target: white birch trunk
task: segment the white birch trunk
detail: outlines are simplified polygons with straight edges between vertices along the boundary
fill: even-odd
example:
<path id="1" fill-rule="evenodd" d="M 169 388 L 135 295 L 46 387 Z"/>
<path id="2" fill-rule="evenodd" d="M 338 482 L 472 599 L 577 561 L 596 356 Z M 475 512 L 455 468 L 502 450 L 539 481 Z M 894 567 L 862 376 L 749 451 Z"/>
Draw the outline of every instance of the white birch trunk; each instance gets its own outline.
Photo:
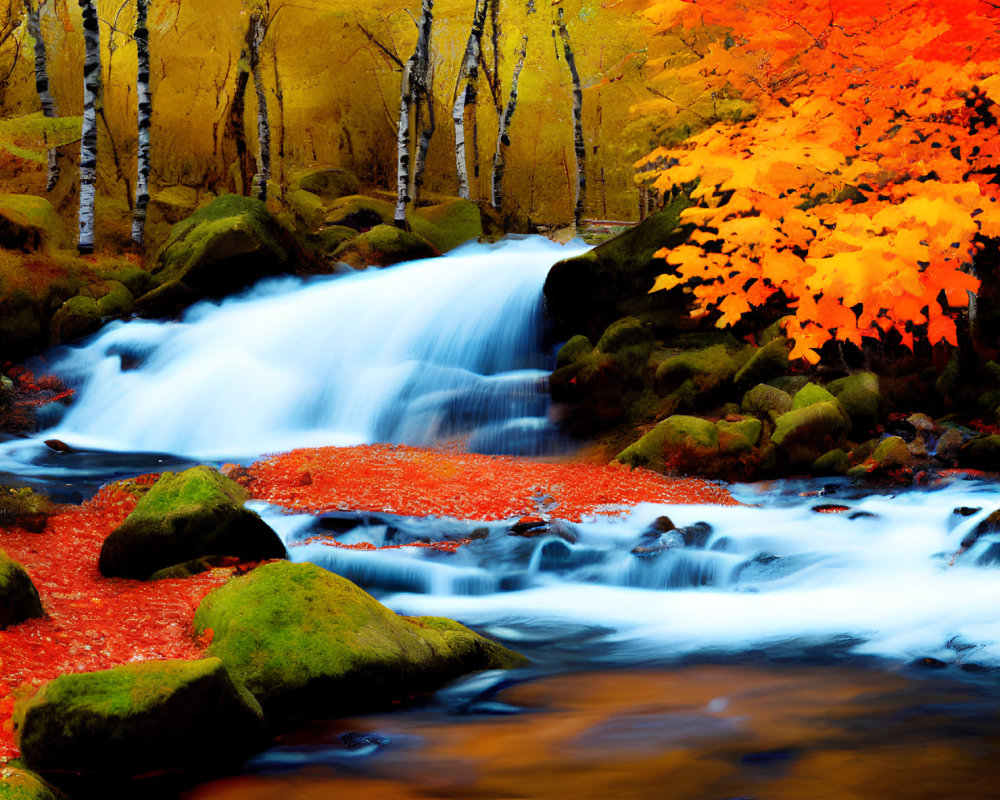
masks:
<path id="1" fill-rule="evenodd" d="M 94 243 L 98 137 L 97 116 L 101 90 L 100 34 L 97 12 L 94 0 L 78 0 L 83 16 L 85 48 L 84 81 L 84 111 L 81 135 L 80 191 L 78 252 L 85 254 L 93 252 Z"/>
<path id="2" fill-rule="evenodd" d="M 47 66 L 47 55 L 40 21 L 41 7 L 36 7 L 32 2 L 27 2 L 27 23 L 28 31 L 34 42 L 36 90 L 41 104 L 44 116 L 48 118 L 53 118 L 58 116 L 57 106 L 50 89 Z M 48 152 L 46 191 L 51 191 L 57 183 L 60 173 L 58 160 L 59 154 L 57 148 L 50 148 Z"/>
<path id="3" fill-rule="evenodd" d="M 455 98 L 452 114 L 455 131 L 455 153 L 459 196 L 470 200 L 470 195 L 466 154 L 465 119 L 465 108 L 475 102 L 476 92 L 475 86 L 478 75 L 478 63 L 488 7 L 488 0 L 477 0 L 471 30 L 456 83 Z"/>
<path id="4" fill-rule="evenodd" d="M 268 108 L 260 62 L 260 51 L 266 31 L 265 21 L 262 15 L 255 11 L 251 18 L 249 36 L 249 60 L 255 88 L 257 107 L 258 134 L 257 178 L 259 184 L 258 198 L 266 202 L 268 184 L 270 180 L 270 159 L 271 137 Z"/>
<path id="5" fill-rule="evenodd" d="M 558 19 L 557 24 L 563 45 L 565 59 L 571 75 L 573 86 L 573 107 L 574 147 L 576 159 L 577 175 L 574 209 L 574 217 L 575 225 L 579 226 L 581 222 L 586 192 L 586 149 L 583 132 L 582 119 L 582 88 L 568 31 L 564 18 L 563 10 L 560 6 L 558 10 Z"/>
<path id="6" fill-rule="evenodd" d="M 415 51 L 404 67 L 401 89 L 401 104 L 397 138 L 397 202 L 394 214 L 394 223 L 397 227 L 406 228 L 405 210 L 422 177 L 423 161 L 430 135 L 433 131 L 433 111 L 431 110 L 431 128 L 422 139 L 421 146 L 416 159 L 412 159 L 410 126 L 413 108 L 425 97 L 429 107 L 430 101 L 428 89 L 430 66 L 429 52 L 431 31 L 433 20 L 433 0 L 422 0 L 421 14 L 418 24 L 418 37 Z"/>
<path id="7" fill-rule="evenodd" d="M 411 76 L 413 58 L 404 66 L 402 81 L 400 111 L 397 136 L 397 202 L 394 214 L 394 224 L 401 229 L 406 227 L 405 211 L 409 198 L 410 172 L 410 114 L 412 101 Z"/>
<path id="8" fill-rule="evenodd" d="M 494 155 L 491 192 L 492 205 L 497 211 L 501 210 L 503 195 L 503 183 L 506 165 L 506 153 L 510 143 L 510 126 L 516 107 L 518 99 L 518 87 L 519 77 L 524 65 L 528 40 L 528 34 L 524 34 L 512 77 L 509 97 L 500 119 L 496 150 Z"/>
<path id="9" fill-rule="evenodd" d="M 147 20 L 149 0 L 137 0 L 137 17 L 135 33 L 138 61 L 137 86 L 138 166 L 132 232 L 133 243 L 141 248 L 144 244 L 144 233 L 149 197 L 149 179 L 151 168 L 151 133 L 152 99 L 150 88 L 150 68 L 149 35 Z"/>

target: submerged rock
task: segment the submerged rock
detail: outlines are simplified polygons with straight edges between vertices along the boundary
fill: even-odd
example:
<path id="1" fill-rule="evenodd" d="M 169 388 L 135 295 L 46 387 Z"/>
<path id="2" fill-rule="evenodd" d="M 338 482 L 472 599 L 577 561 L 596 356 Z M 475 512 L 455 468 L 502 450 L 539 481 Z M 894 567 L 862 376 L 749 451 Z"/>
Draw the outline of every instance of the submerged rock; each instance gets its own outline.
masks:
<path id="1" fill-rule="evenodd" d="M 106 538 L 101 549 L 99 564 L 102 575 L 146 579 L 160 570 L 207 556 L 232 556 L 251 561 L 285 557 L 285 549 L 276 533 L 253 512 L 242 507 L 249 496 L 245 489 L 209 467 L 201 466 L 178 473 L 165 473 L 141 499 L 126 520 Z"/>
<path id="2" fill-rule="evenodd" d="M 195 661 L 167 660 L 128 664 L 99 672 L 62 675 L 42 687 L 33 697 L 17 704 L 14 716 L 15 732 L 24 761 L 30 768 L 58 783 L 78 777 L 100 784 L 105 778 L 126 777 L 155 771 L 194 772 L 233 765 L 268 743 L 261 708 L 247 690 L 232 679 L 218 657 Z"/>
<path id="3" fill-rule="evenodd" d="M 0 630 L 33 618 L 39 618 L 45 615 L 38 591 L 23 566 L 8 556 L 6 552 L 0 549 Z"/>
<path id="4" fill-rule="evenodd" d="M 264 565 L 212 592 L 202 601 L 195 615 L 195 631 L 214 630 L 214 637 L 208 652 L 221 658 L 234 675 L 243 681 L 267 711 L 316 715 L 368 708 L 434 688 L 444 682 L 474 670 L 517 667 L 527 663 L 525 658 L 475 633 L 456 622 L 441 617 L 399 617 L 354 584 L 313 564 L 280 562 Z"/>

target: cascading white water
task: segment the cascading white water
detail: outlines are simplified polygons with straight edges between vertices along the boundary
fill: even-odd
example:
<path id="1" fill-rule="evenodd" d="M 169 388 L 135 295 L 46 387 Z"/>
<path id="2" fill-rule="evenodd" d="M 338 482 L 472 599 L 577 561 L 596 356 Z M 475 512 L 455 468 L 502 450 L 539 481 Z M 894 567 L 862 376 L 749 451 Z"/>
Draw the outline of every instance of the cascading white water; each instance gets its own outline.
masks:
<path id="1" fill-rule="evenodd" d="M 113 325 L 81 347 L 67 349 L 49 367 L 77 390 L 77 399 L 63 419 L 44 435 L 78 447 L 109 451 L 160 452 L 199 458 L 240 458 L 301 446 L 344 445 L 381 441 L 421 444 L 444 438 L 464 438 L 473 450 L 530 451 L 546 426 L 546 355 L 540 351 L 542 321 L 541 288 L 551 263 L 586 250 L 580 243 L 563 247 L 540 237 L 525 237 L 488 245 L 469 244 L 444 257 L 344 276 L 270 281 L 237 298 L 193 306 L 180 322 L 134 321 Z"/>
<path id="2" fill-rule="evenodd" d="M 983 519 L 1000 505 L 1000 492 L 994 484 L 961 481 L 945 489 L 844 500 L 849 510 L 834 514 L 817 513 L 815 496 L 790 501 L 768 495 L 750 498 L 768 507 L 640 506 L 627 518 L 594 519 L 573 526 L 576 542 L 552 535 L 529 539 L 509 535 L 509 523 L 488 524 L 489 534 L 448 554 L 415 547 L 375 551 L 341 549 L 320 543 L 295 544 L 317 533 L 314 517 L 282 515 L 261 509 L 290 545 L 291 558 L 319 563 L 364 585 L 401 613 L 449 616 L 523 646 L 545 642 L 544 653 L 576 663 L 637 663 L 706 654 L 735 654 L 754 649 L 779 657 L 871 655 L 908 661 L 931 657 L 947 663 L 1000 667 L 1000 534 L 971 535 Z M 372 520 L 336 538 L 345 543 L 396 544 L 430 538 L 460 538 L 482 523 L 395 519 Z M 699 538 L 670 533 L 651 539 L 642 536 L 656 517 L 665 513 L 679 526 L 709 523 Z M 664 549 L 648 548 L 646 557 L 633 550 L 652 541 L 663 543 Z"/>

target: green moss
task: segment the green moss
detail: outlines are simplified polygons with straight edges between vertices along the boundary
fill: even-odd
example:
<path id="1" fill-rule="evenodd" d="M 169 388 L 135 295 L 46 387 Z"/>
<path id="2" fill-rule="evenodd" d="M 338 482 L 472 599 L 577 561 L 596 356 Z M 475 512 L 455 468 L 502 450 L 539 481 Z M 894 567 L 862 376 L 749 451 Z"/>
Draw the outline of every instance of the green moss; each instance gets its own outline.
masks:
<path id="1" fill-rule="evenodd" d="M 693 409 L 704 397 L 716 393 L 732 380 L 737 370 L 736 364 L 725 346 L 721 344 L 691 353 L 684 353 L 668 359 L 659 365 L 656 371 L 656 390 L 663 396 L 684 388 L 685 381 L 691 380 L 691 396 L 686 398 L 685 406 Z"/>
<path id="2" fill-rule="evenodd" d="M 873 429 L 881 419 L 881 411 L 884 404 L 880 392 L 878 375 L 864 372 L 851 375 L 831 382 L 827 387 L 844 407 L 851 419 L 855 433 L 863 434 Z"/>
<path id="3" fill-rule="evenodd" d="M 913 467 L 913 457 L 909 450 L 905 441 L 900 436 L 891 436 L 881 440 L 868 460 L 872 468 L 882 470 L 887 470 Z"/>
<path id="4" fill-rule="evenodd" d="M 0 630 L 21 623 L 28 619 L 43 617 L 44 612 L 38 592 L 22 565 L 8 556 L 6 552 L 0 549 Z"/>
<path id="5" fill-rule="evenodd" d="M 850 419 L 835 398 L 828 401 L 819 401 L 790 411 L 778 417 L 772 441 L 779 449 L 779 453 L 789 463 L 796 466 L 811 465 L 817 458 L 828 450 L 843 446 L 850 427 Z"/>
<path id="6" fill-rule="evenodd" d="M 644 370 L 655 344 L 649 329 L 639 320 L 633 317 L 625 317 L 608 326 L 598 341 L 596 351 L 610 356 L 615 363 L 627 374 L 638 375 Z"/>
<path id="7" fill-rule="evenodd" d="M 735 381 L 742 386 L 750 386 L 769 381 L 786 373 L 790 365 L 788 355 L 790 348 L 790 343 L 783 337 L 775 337 L 761 347 L 755 349 L 750 357 L 741 367 L 735 376 Z"/>
<path id="8" fill-rule="evenodd" d="M 330 207 L 324 222 L 325 226 L 344 226 L 352 228 L 358 231 L 363 231 L 381 224 L 393 225 L 395 209 L 392 205 L 384 201 L 360 195 L 350 195 L 334 201 Z"/>
<path id="9" fill-rule="evenodd" d="M 315 237 L 319 248 L 324 254 L 333 254 L 341 245 L 357 236 L 358 232 L 352 228 L 344 226 L 333 226 L 325 228 Z"/>
<path id="10" fill-rule="evenodd" d="M 407 219 L 413 231 L 426 239 L 442 253 L 446 252 L 468 241 L 477 239 L 483 235 L 482 219 L 478 206 L 467 200 L 456 198 L 440 204 L 415 208 L 410 207 L 407 211 Z"/>
<path id="11" fill-rule="evenodd" d="M 113 262 L 98 264 L 97 273 L 105 280 L 118 282 L 125 287 L 134 298 L 138 297 L 155 288 L 156 283 L 148 271 L 135 266 L 128 262 Z"/>
<path id="12" fill-rule="evenodd" d="M 672 415 L 662 422 L 636 442 L 617 455 L 614 460 L 634 468 L 641 466 L 660 471 L 664 469 L 673 451 L 679 450 L 700 452 L 708 455 L 717 453 L 719 445 L 719 431 L 715 424 L 710 421 L 697 417 L 682 415 Z"/>
<path id="13" fill-rule="evenodd" d="M 566 366 L 587 356 L 593 351 L 593 346 L 588 338 L 582 335 L 577 335 L 568 340 L 560 349 L 557 355 L 556 364 L 557 368 Z"/>
<path id="14" fill-rule="evenodd" d="M 720 452 L 727 455 L 739 455 L 751 452 L 756 446 L 760 439 L 763 432 L 763 423 L 758 419 L 748 419 L 735 422 L 721 420 L 716 423 Z"/>
<path id="15" fill-rule="evenodd" d="M 763 418 L 775 419 L 779 416 L 793 409 L 793 399 L 788 393 L 769 385 L 759 384 L 744 394 L 741 405 L 742 411 Z"/>
<path id="16" fill-rule="evenodd" d="M 392 225 L 380 224 L 344 243 L 333 252 L 332 258 L 347 263 L 357 269 L 367 266 L 385 266 L 397 263 L 436 256 L 440 254 L 431 243 L 414 233 L 397 228 Z"/>
<path id="17" fill-rule="evenodd" d="M 0 800 L 65 800 L 65 796 L 43 781 L 41 777 L 29 771 L 6 765 L 8 766 L 0 766 Z"/>
<path id="18" fill-rule="evenodd" d="M 814 383 L 809 382 L 796 392 L 793 398 L 793 409 L 800 409 L 816 403 L 827 402 L 837 399 L 831 393 L 824 388 Z"/>
<path id="19" fill-rule="evenodd" d="M 0 528 L 17 526 L 32 532 L 40 532 L 44 529 L 47 518 L 57 512 L 49 498 L 26 487 L 16 487 L 0 486 Z"/>
<path id="20" fill-rule="evenodd" d="M 0 194 L 0 247 L 11 249 L 36 250 L 50 242 L 58 246 L 63 243 L 64 237 L 62 221 L 52 205 L 46 199 L 31 195 L 9 195 Z"/>
<path id="21" fill-rule="evenodd" d="M 195 630 L 213 629 L 214 637 L 209 652 L 221 658 L 230 670 L 245 683 L 266 709 L 307 710 L 311 713 L 338 712 L 380 703 L 428 688 L 471 670 L 520 666 L 526 659 L 451 621 L 434 618 L 399 617 L 349 581 L 312 564 L 279 562 L 261 566 L 207 595 L 195 614 Z"/>
<path id="22" fill-rule="evenodd" d="M 218 658 L 196 661 L 149 661 L 124 665 L 107 671 L 62 675 L 44 686 L 31 698 L 16 704 L 14 718 L 15 729 L 25 763 L 42 774 L 78 771 L 97 776 L 104 774 L 125 776 L 156 770 L 195 770 L 242 758 L 267 741 L 260 707 L 244 687 L 234 683 Z"/>
<path id="23" fill-rule="evenodd" d="M 177 473 L 164 473 L 152 488 L 144 495 L 126 520 L 105 539 L 101 549 L 99 565 L 104 575 L 145 579 L 162 569 L 203 557 L 227 555 L 249 560 L 285 557 L 284 548 L 277 536 L 256 514 L 241 507 L 248 496 L 245 489 L 205 465 Z"/>
<path id="24" fill-rule="evenodd" d="M 300 189 L 286 193 L 285 200 L 297 219 L 307 231 L 315 231 L 322 226 L 327 212 L 322 199 L 311 192 Z"/>
<path id="25" fill-rule="evenodd" d="M 835 448 L 822 455 L 813 463 L 812 470 L 816 475 L 845 475 L 851 466 L 850 456 L 843 449 Z"/>

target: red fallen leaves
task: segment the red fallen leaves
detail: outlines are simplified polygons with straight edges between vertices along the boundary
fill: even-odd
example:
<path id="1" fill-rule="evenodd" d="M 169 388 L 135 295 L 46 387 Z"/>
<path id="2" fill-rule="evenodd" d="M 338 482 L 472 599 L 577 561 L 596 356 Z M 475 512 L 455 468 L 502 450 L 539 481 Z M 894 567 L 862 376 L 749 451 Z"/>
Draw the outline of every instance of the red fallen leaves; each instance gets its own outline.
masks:
<path id="1" fill-rule="evenodd" d="M 588 515 L 620 512 L 641 502 L 737 504 L 723 486 L 696 479 L 672 479 L 643 470 L 585 464 L 556 464 L 532 462 L 506 457 L 435 451 L 392 445 L 372 445 L 349 448 L 325 448 L 303 449 L 267 458 L 251 466 L 242 479 L 255 497 L 291 509 L 318 513 L 337 510 L 378 511 L 403 515 L 443 516 L 475 520 L 501 520 L 537 513 L 538 498 L 548 494 L 556 501 L 551 515 L 571 522 Z M 303 486 L 300 479 L 305 471 L 312 476 L 311 484 Z"/>
<path id="2" fill-rule="evenodd" d="M 25 566 L 39 591 L 48 617 L 0 630 L 0 762 L 17 756 L 10 719 L 16 696 L 30 695 L 37 686 L 63 673 L 97 671 L 128 662 L 157 658 L 198 659 L 206 643 L 194 642 L 191 622 L 196 606 L 209 591 L 225 582 L 232 570 L 218 569 L 184 580 L 167 580 L 153 583 L 103 578 L 96 567 L 101 543 L 135 506 L 135 497 L 111 485 L 87 503 L 51 518 L 45 531 L 39 535 L 14 528 L 0 531 L 0 546 Z"/>

